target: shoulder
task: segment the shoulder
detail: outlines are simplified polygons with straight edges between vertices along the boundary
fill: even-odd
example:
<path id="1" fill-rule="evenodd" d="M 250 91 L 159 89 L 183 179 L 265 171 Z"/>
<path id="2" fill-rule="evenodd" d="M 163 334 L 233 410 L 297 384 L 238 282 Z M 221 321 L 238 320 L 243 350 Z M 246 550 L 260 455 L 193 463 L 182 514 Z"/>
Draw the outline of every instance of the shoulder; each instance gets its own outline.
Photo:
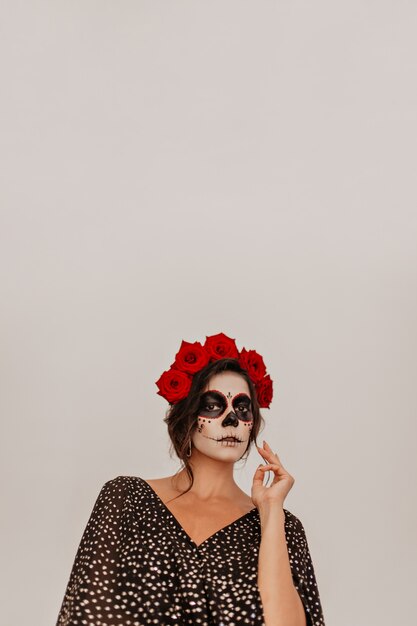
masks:
<path id="1" fill-rule="evenodd" d="M 106 481 L 103 485 L 101 489 L 106 491 L 113 492 L 123 491 L 124 490 L 131 486 L 134 477 L 121 475 L 119 475 Z"/>
<path id="2" fill-rule="evenodd" d="M 145 484 L 144 486 L 151 490 L 155 494 L 162 500 L 165 502 L 178 495 L 182 493 L 182 492 L 175 488 L 172 481 L 172 476 L 163 477 L 150 479 L 141 479 Z"/>
<path id="3" fill-rule="evenodd" d="M 292 512 L 285 508 L 284 507 L 285 520 L 285 524 L 289 527 L 293 528 L 298 529 L 302 527 L 302 523 L 300 519 Z"/>
<path id="4" fill-rule="evenodd" d="M 106 481 L 102 486 L 99 494 L 98 499 L 108 499 L 114 501 L 124 501 L 130 497 L 137 496 L 145 491 L 146 484 L 145 484 L 144 480 L 137 476 L 119 475 Z"/>
<path id="5" fill-rule="evenodd" d="M 108 480 L 104 483 L 103 488 L 106 487 L 113 490 L 117 490 L 124 489 L 130 486 L 137 481 L 141 481 L 139 477 L 124 475 L 120 475 Z"/>
<path id="6" fill-rule="evenodd" d="M 119 475 L 106 481 L 102 486 L 95 501 L 94 510 L 95 516 L 100 515 L 107 517 L 126 517 L 132 514 L 137 514 L 146 508 L 153 507 L 153 495 L 151 489 L 144 480 L 137 476 Z"/>
<path id="7" fill-rule="evenodd" d="M 304 547 L 306 540 L 305 530 L 303 524 L 299 518 L 293 513 L 287 509 L 284 508 L 285 522 L 284 522 L 287 541 L 292 544 L 299 545 L 299 547 Z"/>

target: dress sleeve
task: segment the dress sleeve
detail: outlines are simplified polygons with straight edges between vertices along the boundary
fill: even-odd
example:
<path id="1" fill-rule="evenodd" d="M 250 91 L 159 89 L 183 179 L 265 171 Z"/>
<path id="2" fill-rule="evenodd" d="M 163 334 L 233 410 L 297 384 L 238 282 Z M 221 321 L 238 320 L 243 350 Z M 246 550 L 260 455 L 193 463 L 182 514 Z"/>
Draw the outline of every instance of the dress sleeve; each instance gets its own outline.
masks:
<path id="1" fill-rule="evenodd" d="M 105 483 L 98 495 L 78 548 L 57 620 L 56 626 L 70 626 L 84 624 L 98 624 L 102 621 L 109 626 L 119 624 L 121 619 L 128 619 L 118 604 L 117 596 L 121 591 L 123 571 L 121 565 L 120 556 L 126 541 L 129 511 L 127 493 L 126 477 L 120 476 Z"/>
<path id="2" fill-rule="evenodd" d="M 300 520 L 294 515 L 286 510 L 286 517 L 285 526 L 287 538 L 287 546 L 294 584 L 301 598 L 305 611 L 307 626 L 325 626 L 324 617 L 317 583 L 313 564 L 304 528 Z"/>

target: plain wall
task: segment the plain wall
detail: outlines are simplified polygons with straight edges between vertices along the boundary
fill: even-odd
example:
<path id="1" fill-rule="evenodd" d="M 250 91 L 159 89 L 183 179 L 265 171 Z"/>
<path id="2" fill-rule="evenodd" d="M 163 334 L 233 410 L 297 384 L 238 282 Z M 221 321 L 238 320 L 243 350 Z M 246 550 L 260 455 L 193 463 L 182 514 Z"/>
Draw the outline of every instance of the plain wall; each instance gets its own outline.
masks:
<path id="1" fill-rule="evenodd" d="M 417 239 L 416 180 L 417 82 L 416 3 L 396 0 L 302 1 L 80 1 L 23 3 L 15 0 L 1 5 L 1 208 L 0 241 L 2 569 L 2 623 L 8 626 L 55 624 L 79 541 L 102 484 L 117 475 L 164 476 L 176 472 L 163 420 L 168 403 L 156 394 L 155 380 L 170 366 L 182 340 L 204 342 L 205 336 L 223 332 L 236 339 L 237 346 L 261 352 L 274 383 L 274 396 L 263 433 L 296 481 L 284 504 L 304 524 L 313 560 L 327 626 L 413 626 L 415 618 L 416 508 Z M 236 480 L 248 492 L 259 457 L 254 450 L 244 468 L 236 470 Z"/>

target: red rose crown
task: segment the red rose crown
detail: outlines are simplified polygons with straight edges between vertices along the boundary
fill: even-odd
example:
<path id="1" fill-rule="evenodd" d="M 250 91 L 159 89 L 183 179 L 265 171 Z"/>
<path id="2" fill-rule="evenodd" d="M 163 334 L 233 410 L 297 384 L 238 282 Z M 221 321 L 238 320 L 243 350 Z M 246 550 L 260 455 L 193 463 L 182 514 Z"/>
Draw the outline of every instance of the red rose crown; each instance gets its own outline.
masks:
<path id="1" fill-rule="evenodd" d="M 189 392 L 194 374 L 202 369 L 209 363 L 218 359 L 229 358 L 237 359 L 239 363 L 248 373 L 255 386 L 258 401 L 260 408 L 269 408 L 273 395 L 273 382 L 268 374 L 262 356 L 254 350 L 247 350 L 243 348 L 239 353 L 234 339 L 227 337 L 223 332 L 216 335 L 207 336 L 204 345 L 199 342 L 190 343 L 183 340 L 170 369 L 164 372 L 156 382 L 158 389 L 157 394 L 163 396 L 171 405 L 185 398 Z"/>

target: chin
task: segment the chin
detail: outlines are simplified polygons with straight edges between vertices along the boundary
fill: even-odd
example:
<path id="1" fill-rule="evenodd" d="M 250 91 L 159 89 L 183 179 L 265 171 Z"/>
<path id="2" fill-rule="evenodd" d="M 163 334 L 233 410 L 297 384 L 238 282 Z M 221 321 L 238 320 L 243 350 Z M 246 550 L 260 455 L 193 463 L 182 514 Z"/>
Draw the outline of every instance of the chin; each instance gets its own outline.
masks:
<path id="1" fill-rule="evenodd" d="M 241 458 L 242 454 L 243 453 L 230 452 L 226 452 L 224 453 L 217 453 L 206 454 L 206 456 L 208 456 L 213 459 L 221 461 L 230 462 L 236 462 Z"/>
<path id="2" fill-rule="evenodd" d="M 231 446 L 213 442 L 213 446 L 207 445 L 199 446 L 198 443 L 195 447 L 199 453 L 204 455 L 213 459 L 228 461 L 236 461 L 240 459 L 244 453 L 245 449 L 243 443 Z"/>

